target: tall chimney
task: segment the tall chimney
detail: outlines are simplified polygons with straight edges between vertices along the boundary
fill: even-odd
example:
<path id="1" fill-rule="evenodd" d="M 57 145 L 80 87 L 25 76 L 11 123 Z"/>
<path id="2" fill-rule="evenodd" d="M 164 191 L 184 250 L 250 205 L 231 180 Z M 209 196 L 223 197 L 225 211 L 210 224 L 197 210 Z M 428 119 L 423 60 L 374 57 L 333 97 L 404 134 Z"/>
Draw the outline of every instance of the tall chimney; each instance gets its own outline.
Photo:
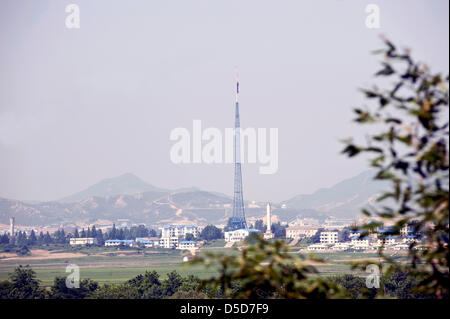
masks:
<path id="1" fill-rule="evenodd" d="M 270 203 L 267 203 L 266 212 L 267 213 L 266 218 L 266 224 L 267 228 L 265 233 L 264 236 L 265 239 L 269 239 L 274 238 L 274 234 L 272 233 L 271 226 L 271 207 Z"/>
<path id="2" fill-rule="evenodd" d="M 15 219 L 14 217 L 10 217 L 10 234 L 12 239 L 14 236 L 14 231 Z"/>
<path id="3" fill-rule="evenodd" d="M 271 207 L 270 203 L 267 203 L 266 211 L 267 213 L 266 219 L 267 231 L 268 233 L 271 232 Z"/>

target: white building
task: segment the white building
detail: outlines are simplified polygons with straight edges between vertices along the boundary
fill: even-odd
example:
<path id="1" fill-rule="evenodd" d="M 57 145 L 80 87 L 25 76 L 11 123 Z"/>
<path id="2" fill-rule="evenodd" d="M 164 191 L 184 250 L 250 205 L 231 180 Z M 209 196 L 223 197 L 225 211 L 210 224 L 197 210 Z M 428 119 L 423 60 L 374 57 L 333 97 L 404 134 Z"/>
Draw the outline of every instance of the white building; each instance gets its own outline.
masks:
<path id="1" fill-rule="evenodd" d="M 195 237 L 198 237 L 199 233 L 199 229 L 198 226 L 192 225 L 170 225 L 168 226 L 164 226 L 162 229 L 162 238 L 167 238 L 176 237 L 185 238 L 186 234 L 191 234 Z"/>
<path id="2" fill-rule="evenodd" d="M 177 249 L 196 249 L 197 247 L 197 243 L 194 241 L 180 241 L 178 244 Z"/>
<path id="3" fill-rule="evenodd" d="M 351 240 L 352 239 L 356 237 L 359 238 L 361 235 L 361 231 L 357 230 L 356 231 L 352 230 L 350 231 L 349 232 L 348 236 Z"/>
<path id="4" fill-rule="evenodd" d="M 368 238 L 353 237 L 351 241 L 352 248 L 357 249 L 369 249 L 370 247 L 370 243 Z"/>
<path id="5" fill-rule="evenodd" d="M 397 244 L 396 238 L 392 236 L 387 236 L 389 237 L 384 238 L 384 246 L 389 246 Z M 381 238 L 377 240 L 378 247 L 379 245 L 380 247 L 383 243 L 383 239 Z"/>
<path id="6" fill-rule="evenodd" d="M 350 243 L 336 243 L 335 245 L 330 248 L 333 250 L 343 251 L 346 250 L 350 248 Z"/>
<path id="7" fill-rule="evenodd" d="M 409 245 L 407 244 L 400 244 L 396 245 L 392 248 L 395 250 L 407 250 L 409 249 Z"/>
<path id="8" fill-rule="evenodd" d="M 252 233 L 257 233 L 260 231 L 256 229 L 237 229 L 239 230 L 229 231 L 224 233 L 226 242 L 233 242 L 242 241 L 246 238 Z"/>
<path id="9" fill-rule="evenodd" d="M 402 239 L 402 241 L 404 244 L 419 243 L 420 241 L 418 237 L 417 236 L 409 235 L 411 236 L 407 236 Z"/>
<path id="10" fill-rule="evenodd" d="M 96 244 L 98 243 L 97 238 L 70 238 L 70 245 L 91 245 Z"/>
<path id="11" fill-rule="evenodd" d="M 267 203 L 266 210 L 266 224 L 267 228 L 266 231 L 264 235 L 264 239 L 270 239 L 274 238 L 274 235 L 271 230 L 271 207 L 270 203 Z"/>
<path id="12" fill-rule="evenodd" d="M 320 235 L 320 243 L 323 244 L 334 244 L 338 242 L 338 237 L 339 233 L 334 231 L 328 231 L 324 232 L 321 232 Z"/>
<path id="13" fill-rule="evenodd" d="M 289 226 L 286 230 L 286 237 L 289 238 L 293 239 L 297 238 L 308 237 L 308 238 L 313 236 L 317 233 L 318 229 L 317 227 L 313 226 Z"/>
<path id="14" fill-rule="evenodd" d="M 191 234 L 195 237 L 199 237 L 199 227 L 194 225 L 169 225 L 162 228 L 162 235 L 159 241 L 159 246 L 163 248 L 178 248 L 180 241 L 184 240 L 184 239 L 187 234 Z"/>
<path id="15" fill-rule="evenodd" d="M 180 240 L 179 241 L 179 237 L 175 236 L 176 237 L 163 237 L 159 239 L 159 246 L 163 248 L 177 248 Z"/>
<path id="16" fill-rule="evenodd" d="M 131 247 L 134 243 L 134 241 L 132 240 L 124 240 L 115 239 L 111 240 L 106 240 L 105 242 L 105 246 L 129 246 Z"/>
<path id="17" fill-rule="evenodd" d="M 309 246 L 308 245 L 307 250 L 312 251 L 322 251 L 330 249 L 327 245 L 321 244 L 313 244 Z"/>

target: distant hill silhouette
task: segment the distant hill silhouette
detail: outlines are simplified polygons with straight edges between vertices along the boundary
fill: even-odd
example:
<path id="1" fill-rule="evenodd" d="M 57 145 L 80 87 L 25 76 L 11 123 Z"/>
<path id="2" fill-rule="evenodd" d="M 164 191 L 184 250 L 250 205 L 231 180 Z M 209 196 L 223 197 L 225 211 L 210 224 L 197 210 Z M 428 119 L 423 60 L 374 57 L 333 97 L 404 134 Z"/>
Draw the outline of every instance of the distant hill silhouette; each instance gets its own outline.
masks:
<path id="1" fill-rule="evenodd" d="M 100 220 L 113 222 L 119 219 L 127 218 L 134 223 L 144 223 L 150 225 L 175 224 L 179 223 L 214 224 L 225 224 L 232 213 L 232 198 L 223 194 L 204 191 L 194 187 L 180 189 L 172 191 L 150 185 L 132 174 L 125 174 L 118 177 L 103 180 L 87 189 L 58 201 L 40 202 L 23 201 L 0 198 L 0 223 L 9 224 L 9 217 L 14 216 L 17 224 L 26 225 L 42 225 L 69 224 L 81 221 L 91 223 Z M 358 215 L 362 207 L 374 201 L 377 197 L 386 187 L 386 183 L 372 181 L 374 171 L 366 171 L 355 177 L 347 179 L 329 188 L 325 188 L 308 195 L 299 195 L 278 204 L 273 203 L 274 213 L 283 221 L 290 221 L 298 217 L 316 218 L 322 220 L 329 216 L 345 218 L 352 218 Z M 246 217 L 263 217 L 265 213 L 265 203 L 257 203 L 251 207 L 246 207 Z M 283 203 L 286 207 L 282 208 Z"/>
<path id="2" fill-rule="evenodd" d="M 375 201 L 378 195 L 385 191 L 387 186 L 386 182 L 372 180 L 375 174 L 375 170 L 368 170 L 354 177 L 342 181 L 329 188 L 322 188 L 311 194 L 298 195 L 286 201 L 282 202 L 290 209 L 313 209 L 321 212 L 325 212 L 340 217 L 353 217 L 360 213 L 362 207 Z"/>
<path id="3" fill-rule="evenodd" d="M 147 183 L 133 174 L 131 173 L 127 173 L 114 178 L 105 179 L 91 186 L 86 189 L 72 195 L 66 197 L 59 200 L 61 202 L 75 202 L 95 196 L 108 196 L 124 194 L 129 194 L 149 192 L 169 192 L 169 190 L 159 188 Z"/>

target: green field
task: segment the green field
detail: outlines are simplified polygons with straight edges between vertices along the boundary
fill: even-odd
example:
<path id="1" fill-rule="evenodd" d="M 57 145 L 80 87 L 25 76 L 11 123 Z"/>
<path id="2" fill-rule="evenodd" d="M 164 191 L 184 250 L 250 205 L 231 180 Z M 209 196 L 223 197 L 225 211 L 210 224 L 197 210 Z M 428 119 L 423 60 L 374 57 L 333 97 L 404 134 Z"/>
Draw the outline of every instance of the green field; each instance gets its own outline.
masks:
<path id="1" fill-rule="evenodd" d="M 214 269 L 207 269 L 200 265 L 186 265 L 182 260 L 187 253 L 179 250 L 164 250 L 148 249 L 144 250 L 128 249 L 119 250 L 115 248 L 98 247 L 94 248 L 72 249 L 54 251 L 46 259 L 40 259 L 35 255 L 21 257 L 20 260 L 14 259 L 9 260 L 5 258 L 0 259 L 0 280 L 5 280 L 12 271 L 20 264 L 25 265 L 29 264 L 36 272 L 43 285 L 48 286 L 53 283 L 54 277 L 67 275 L 65 269 L 68 264 L 75 264 L 79 266 L 81 278 L 90 278 L 102 284 L 109 283 L 122 283 L 148 270 L 155 270 L 163 277 L 170 271 L 175 270 L 184 276 L 192 274 L 202 278 L 210 277 L 216 273 Z M 332 252 L 334 253 L 316 253 L 315 255 L 323 259 L 325 263 L 315 265 L 321 275 L 326 276 L 347 273 L 354 273 L 349 264 L 350 260 L 367 259 L 377 260 L 375 253 Z M 201 252 L 216 252 L 231 254 L 235 250 L 223 248 L 223 241 L 216 241 L 201 249 Z M 74 253 L 83 254 L 74 258 L 66 257 L 51 258 L 53 253 Z M 291 249 L 292 255 L 300 255 L 295 249 Z"/>
<path id="2" fill-rule="evenodd" d="M 144 253 L 131 250 L 118 253 L 113 251 L 113 252 L 102 255 L 97 254 L 74 258 L 35 259 L 23 257 L 19 260 L 5 260 L 0 259 L 0 280 L 4 280 L 8 278 L 8 274 L 12 272 L 17 265 L 29 265 L 36 271 L 38 278 L 42 281 L 43 285 L 51 285 L 55 276 L 66 276 L 65 268 L 69 264 L 75 264 L 79 266 L 81 278 L 90 278 L 101 283 L 120 283 L 130 279 L 135 276 L 149 270 L 156 270 L 161 276 L 165 276 L 170 271 L 175 270 L 184 276 L 191 274 L 204 278 L 212 275 L 215 271 L 208 270 L 201 266 L 187 266 L 182 262 L 183 252 L 177 250 L 165 252 L 158 252 Z"/>

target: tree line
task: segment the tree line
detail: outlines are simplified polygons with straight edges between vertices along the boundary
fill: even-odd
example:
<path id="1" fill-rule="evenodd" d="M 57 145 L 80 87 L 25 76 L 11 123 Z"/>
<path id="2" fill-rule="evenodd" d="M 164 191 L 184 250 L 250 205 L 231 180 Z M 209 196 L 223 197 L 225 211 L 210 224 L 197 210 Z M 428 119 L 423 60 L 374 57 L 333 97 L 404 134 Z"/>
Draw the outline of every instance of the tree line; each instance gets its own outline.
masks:
<path id="1" fill-rule="evenodd" d="M 51 234 L 47 231 L 45 233 L 41 231 L 38 236 L 34 230 L 31 230 L 28 236 L 25 231 L 18 231 L 13 238 L 6 233 L 0 236 L 0 244 L 6 245 L 11 244 L 19 246 L 43 246 L 53 244 L 69 244 L 71 238 L 96 238 L 98 242 L 98 245 L 103 245 L 106 240 L 113 239 L 135 239 L 138 237 L 155 237 L 158 235 L 157 231 L 153 229 L 149 229 L 142 225 L 137 226 L 133 226 L 130 228 L 116 228 L 114 223 L 112 229 L 106 232 L 96 228 L 95 225 L 86 229 L 82 228 L 81 230 L 75 229 L 73 233 L 68 233 L 63 229 L 59 229 L 55 232 Z"/>
<path id="2" fill-rule="evenodd" d="M 108 284 L 102 285 L 92 279 L 81 279 L 78 288 L 67 288 L 65 277 L 56 277 L 51 287 L 44 287 L 38 279 L 34 270 L 28 266 L 19 265 L 10 275 L 8 280 L 0 281 L 0 299 L 163 299 L 167 298 L 178 299 L 192 299 L 225 298 L 226 296 L 222 287 L 203 286 L 199 277 L 192 275 L 182 276 L 175 271 L 169 272 L 164 279 L 155 271 L 146 271 L 121 284 Z M 384 288 L 385 295 L 392 298 L 408 299 L 413 298 L 432 298 L 435 296 L 416 292 L 412 289 L 417 285 L 418 281 L 407 273 L 398 271 L 386 276 Z M 367 288 L 364 278 L 348 274 L 325 278 L 329 283 L 340 287 L 340 293 L 339 298 L 354 299 L 367 298 L 371 299 L 377 296 L 376 290 Z M 280 295 L 259 289 L 257 293 L 266 295 L 258 297 L 273 298 L 281 297 Z M 230 288 L 234 293 L 238 293 L 242 288 L 241 284 L 234 282 Z"/>
<path id="3" fill-rule="evenodd" d="M 158 237 L 158 232 L 154 229 L 147 228 L 143 225 L 135 226 L 128 228 L 116 228 L 114 223 L 112 227 L 108 232 L 103 232 L 101 229 L 97 229 L 95 225 L 86 229 L 82 228 L 81 230 L 75 229 L 73 233 L 68 233 L 63 229 L 59 229 L 55 232 L 51 234 L 48 232 L 40 232 L 37 236 L 35 231 L 32 229 L 28 236 L 25 231 L 18 231 L 13 238 L 6 233 L 0 236 L 0 245 L 8 250 L 13 245 L 21 248 L 15 250 L 20 254 L 25 254 L 29 251 L 26 247 L 33 246 L 64 245 L 69 244 L 71 238 L 97 238 L 97 245 L 102 246 L 106 240 L 116 239 L 121 240 L 134 240 L 140 237 Z M 213 225 L 207 225 L 200 233 L 197 239 L 191 234 L 186 234 L 184 240 L 212 240 L 225 238 L 222 230 Z"/>
<path id="4" fill-rule="evenodd" d="M 157 272 L 153 271 L 147 271 L 121 284 L 111 284 L 101 285 L 97 282 L 90 279 L 82 279 L 79 283 L 79 288 L 67 288 L 65 277 L 56 277 L 51 287 L 43 287 L 38 279 L 34 270 L 31 267 L 19 265 L 10 276 L 8 280 L 0 281 L 0 299 L 100 299 L 146 299 L 177 298 L 205 298 L 207 294 L 196 290 L 201 282 L 198 277 L 190 275 L 183 277 L 175 271 L 169 272 L 165 278 L 161 278 Z"/>

